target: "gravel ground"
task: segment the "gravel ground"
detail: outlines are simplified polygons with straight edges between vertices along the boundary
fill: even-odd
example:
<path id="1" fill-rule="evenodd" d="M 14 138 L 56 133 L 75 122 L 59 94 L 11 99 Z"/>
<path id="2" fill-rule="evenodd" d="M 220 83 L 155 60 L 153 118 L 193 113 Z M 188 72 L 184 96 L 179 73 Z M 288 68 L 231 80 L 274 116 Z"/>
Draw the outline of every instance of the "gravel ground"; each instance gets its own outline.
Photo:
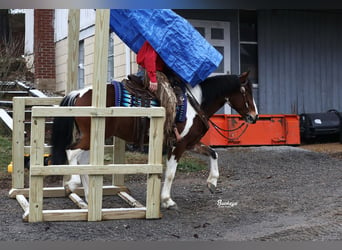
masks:
<path id="1" fill-rule="evenodd" d="M 212 194 L 206 188 L 207 171 L 192 173 L 177 173 L 172 192 L 173 196 L 179 207 L 178 211 L 162 210 L 163 217 L 159 220 L 150 220 L 138 219 L 95 222 L 64 222 L 32 223 L 22 222 L 23 211 L 16 200 L 8 198 L 8 192 L 11 184 L 9 175 L 1 175 L 0 185 L 0 241 L 43 241 L 47 240 L 70 241 L 111 241 L 115 240 L 132 241 L 138 240 L 149 241 L 161 241 L 165 240 L 182 241 L 188 240 L 211 241 L 223 240 L 228 241 L 300 241 L 304 240 L 317 241 L 333 241 L 342 240 L 342 173 L 341 168 L 342 144 L 335 144 L 336 149 L 332 151 L 314 149 L 307 146 L 299 147 L 282 146 L 270 147 L 243 147 L 217 148 L 219 159 L 220 177 L 216 193 Z M 127 184 L 133 195 L 140 202 L 145 203 L 145 177 L 129 178 Z M 44 205 L 50 209 L 73 208 L 72 202 L 65 198 L 44 199 Z M 104 206 L 124 206 L 117 197 L 104 197 Z"/>

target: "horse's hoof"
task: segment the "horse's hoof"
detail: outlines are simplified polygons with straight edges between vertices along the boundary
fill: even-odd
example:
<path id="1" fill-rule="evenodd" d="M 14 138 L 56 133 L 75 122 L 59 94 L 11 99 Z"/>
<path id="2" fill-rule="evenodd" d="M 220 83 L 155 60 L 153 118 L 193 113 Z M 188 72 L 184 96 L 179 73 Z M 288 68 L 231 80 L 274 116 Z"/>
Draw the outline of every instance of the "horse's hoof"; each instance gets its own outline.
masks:
<path id="1" fill-rule="evenodd" d="M 209 190 L 212 194 L 214 194 L 216 190 L 216 186 L 210 183 L 208 183 L 207 186 Z"/>
<path id="2" fill-rule="evenodd" d="M 179 205 L 175 204 L 166 208 L 169 210 L 176 211 L 178 211 L 178 206 Z"/>
<path id="3" fill-rule="evenodd" d="M 169 210 L 178 210 L 178 206 L 177 205 L 174 201 L 170 199 L 171 200 L 166 200 L 161 203 L 161 207 L 166 209 Z"/>

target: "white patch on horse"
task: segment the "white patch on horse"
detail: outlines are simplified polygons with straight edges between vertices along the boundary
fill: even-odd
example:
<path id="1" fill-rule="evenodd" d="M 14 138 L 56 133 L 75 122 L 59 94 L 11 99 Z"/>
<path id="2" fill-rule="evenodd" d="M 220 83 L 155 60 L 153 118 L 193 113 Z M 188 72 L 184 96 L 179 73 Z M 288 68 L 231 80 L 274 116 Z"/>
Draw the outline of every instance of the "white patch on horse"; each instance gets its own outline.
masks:
<path id="1" fill-rule="evenodd" d="M 67 157 L 69 162 L 69 165 L 85 165 L 89 164 L 89 150 L 76 149 L 74 150 L 66 150 Z M 89 185 L 89 180 L 88 175 L 80 175 L 82 176 L 76 175 L 71 175 L 71 179 L 69 181 L 65 183 L 67 187 L 72 192 L 74 192 L 77 187 L 82 183 L 84 187 L 85 199 L 87 202 Z"/>
<path id="2" fill-rule="evenodd" d="M 178 163 L 175 158 L 175 155 L 171 155 L 170 159 L 168 160 L 167 160 L 166 164 L 165 179 L 162 189 L 161 195 L 162 207 L 167 208 L 171 207 L 176 205 L 176 204 L 171 198 L 171 190 L 173 179 L 174 179 Z"/>
<path id="3" fill-rule="evenodd" d="M 253 97 L 253 104 L 255 108 L 255 112 L 257 116 L 258 114 L 258 109 L 256 103 L 255 104 L 255 100 Z"/>
<path id="4" fill-rule="evenodd" d="M 183 137 L 188 134 L 193 124 L 193 121 L 195 117 L 197 114 L 195 110 L 189 102 L 189 100 L 187 100 L 187 109 L 186 116 L 187 118 L 186 123 L 184 129 L 181 133 L 181 137 Z M 190 88 L 190 90 L 192 94 L 196 99 L 199 104 L 203 103 L 202 102 L 202 91 L 200 87 L 198 85 L 193 88 Z"/>
<path id="5" fill-rule="evenodd" d="M 219 177 L 218 164 L 218 156 L 217 152 L 215 152 L 216 158 L 215 160 L 211 155 L 210 158 L 210 171 L 209 176 L 207 180 L 207 182 L 209 189 L 213 188 L 209 186 L 213 185 L 215 188 L 217 185 L 217 181 Z"/>
<path id="6" fill-rule="evenodd" d="M 87 87 L 83 89 L 79 90 L 79 96 L 80 98 L 89 91 L 92 90 L 92 86 L 88 86 L 90 87 Z"/>
<path id="7" fill-rule="evenodd" d="M 83 150 L 79 149 L 74 149 L 76 150 L 66 150 L 67 157 L 68 159 L 69 165 L 78 165 L 78 159 L 80 155 L 81 155 Z M 79 175 L 71 175 L 71 176 L 70 180 L 65 183 L 65 186 L 72 192 L 74 192 L 77 187 L 81 184 L 81 180 Z"/>
<path id="8" fill-rule="evenodd" d="M 89 164 L 90 160 L 90 154 L 89 150 L 83 150 L 82 154 L 80 155 L 78 159 L 78 163 L 82 165 L 86 165 Z M 87 175 L 81 175 L 82 184 L 84 188 L 84 195 L 86 202 L 88 202 L 89 184 L 89 176 Z"/>

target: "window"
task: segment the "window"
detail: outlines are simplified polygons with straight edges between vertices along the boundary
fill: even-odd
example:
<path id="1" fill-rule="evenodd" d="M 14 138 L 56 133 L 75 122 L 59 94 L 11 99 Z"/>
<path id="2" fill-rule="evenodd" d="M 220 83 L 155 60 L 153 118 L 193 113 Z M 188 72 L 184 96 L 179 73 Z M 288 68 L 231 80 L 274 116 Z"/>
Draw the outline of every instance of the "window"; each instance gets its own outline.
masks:
<path id="1" fill-rule="evenodd" d="M 78 74 L 78 89 L 84 88 L 85 84 L 85 80 L 84 79 L 85 75 L 84 62 L 84 40 L 81 40 L 79 43 L 79 57 Z"/>
<path id="2" fill-rule="evenodd" d="M 225 74 L 230 74 L 231 70 L 231 65 L 230 61 L 231 57 L 230 52 L 231 48 L 230 47 L 230 22 L 217 21 L 199 20 L 188 20 L 206 40 L 222 54 L 223 58 L 216 70 L 209 76 Z M 224 104 L 223 110 L 220 110 L 216 113 L 232 114 L 232 109 L 228 104 Z"/>
<path id="3" fill-rule="evenodd" d="M 240 20 L 239 24 L 240 44 L 240 72 L 250 71 L 249 78 L 254 84 L 258 84 L 258 60 L 257 27 L 257 20 L 256 11 L 250 11 L 242 10 L 239 12 Z"/>
<path id="4" fill-rule="evenodd" d="M 223 59 L 218 67 L 210 76 L 221 74 L 229 74 L 231 70 L 230 63 L 230 22 L 217 21 L 197 20 L 188 20 L 201 35 L 223 55 Z"/>
<path id="5" fill-rule="evenodd" d="M 112 82 L 114 79 L 114 34 L 112 31 L 109 36 L 108 53 L 108 65 L 107 78 L 107 82 Z"/>

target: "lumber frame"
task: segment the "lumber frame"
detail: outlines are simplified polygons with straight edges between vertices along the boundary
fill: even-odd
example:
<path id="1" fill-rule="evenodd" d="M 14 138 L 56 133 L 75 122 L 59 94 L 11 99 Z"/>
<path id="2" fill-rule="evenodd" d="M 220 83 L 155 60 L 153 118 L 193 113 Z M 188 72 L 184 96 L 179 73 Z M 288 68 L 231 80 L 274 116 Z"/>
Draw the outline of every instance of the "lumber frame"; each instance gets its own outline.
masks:
<path id="1" fill-rule="evenodd" d="M 160 218 L 160 193 L 162 166 L 163 125 L 165 120 L 165 108 L 131 108 L 115 107 L 109 108 L 105 106 L 106 88 L 106 79 L 109 21 L 109 10 L 97 9 L 96 13 L 94 57 L 93 94 L 91 107 L 32 107 L 32 113 L 30 159 L 30 187 L 26 190 L 21 179 L 23 175 L 18 175 L 10 193 L 10 197 L 15 197 L 24 210 L 23 220 L 31 222 L 52 221 L 72 221 L 76 220 L 99 221 L 103 220 L 141 218 L 154 219 Z M 64 117 L 68 116 L 91 117 L 90 165 L 60 166 L 44 166 L 44 154 L 47 150 L 44 145 L 45 125 L 45 119 L 51 117 Z M 113 164 L 104 165 L 104 143 L 105 117 L 150 117 L 150 132 L 148 160 L 148 164 L 124 164 L 123 149 L 124 141 L 115 139 L 115 143 L 119 148 L 114 147 L 114 153 L 120 153 L 114 156 Z M 68 175 L 70 174 L 89 174 L 89 190 L 87 206 L 79 195 L 83 194 L 80 189 L 67 196 L 82 209 L 43 210 L 43 197 L 62 197 L 66 195 L 63 187 L 53 188 L 43 188 L 43 177 L 49 175 Z M 124 174 L 147 174 L 146 208 L 130 195 L 124 184 Z M 102 197 L 105 192 L 103 185 L 103 174 L 113 174 L 112 186 L 108 190 L 116 194 L 134 208 L 120 208 L 102 209 Z M 69 17 L 69 36 L 69 57 L 75 56 L 76 46 L 71 43 L 71 37 L 78 38 L 77 27 L 79 23 L 79 11 L 71 10 Z M 73 87 L 75 82 L 75 57 L 68 63 L 68 78 L 74 83 L 66 89 L 68 90 Z M 19 151 L 24 154 L 25 148 L 22 144 Z M 22 114 L 18 114 L 17 120 L 22 122 Z M 21 106 L 25 106 L 22 101 L 18 101 Z M 23 133 L 23 127 L 18 128 Z M 24 170 L 20 168 L 16 172 Z M 28 196 L 29 201 L 25 200 Z"/>

